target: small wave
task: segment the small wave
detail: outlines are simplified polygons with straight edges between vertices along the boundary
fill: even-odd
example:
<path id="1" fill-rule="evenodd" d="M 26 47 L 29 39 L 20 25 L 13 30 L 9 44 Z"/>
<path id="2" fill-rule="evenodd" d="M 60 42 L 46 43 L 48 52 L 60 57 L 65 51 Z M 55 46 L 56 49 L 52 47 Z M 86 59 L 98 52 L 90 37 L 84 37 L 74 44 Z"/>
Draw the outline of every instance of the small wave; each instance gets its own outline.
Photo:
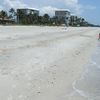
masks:
<path id="1" fill-rule="evenodd" d="M 77 88 L 76 87 L 76 80 L 73 84 L 73 89 L 81 96 L 85 98 L 86 98 L 90 97 L 83 91 Z"/>
<path id="2" fill-rule="evenodd" d="M 73 84 L 73 89 L 81 96 L 90 100 L 100 100 L 100 84 L 99 86 L 100 82 L 100 43 L 97 47 L 95 52 L 92 56 L 90 61 L 87 65 L 86 67 L 85 65 L 85 70 L 80 79 L 76 80 Z"/>

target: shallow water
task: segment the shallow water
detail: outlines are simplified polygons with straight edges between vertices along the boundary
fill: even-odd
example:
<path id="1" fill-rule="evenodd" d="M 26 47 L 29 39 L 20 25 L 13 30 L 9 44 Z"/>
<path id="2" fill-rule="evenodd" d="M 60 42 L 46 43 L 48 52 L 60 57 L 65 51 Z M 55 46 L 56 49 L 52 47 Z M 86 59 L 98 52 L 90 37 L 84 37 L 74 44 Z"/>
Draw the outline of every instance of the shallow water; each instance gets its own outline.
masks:
<path id="1" fill-rule="evenodd" d="M 100 100 L 100 40 L 98 44 L 98 45 L 94 54 L 93 54 L 91 59 L 89 63 L 87 64 L 85 72 L 83 74 L 80 79 L 74 82 L 73 87 L 76 91 L 78 93 L 83 97 L 88 99 L 89 100 Z"/>

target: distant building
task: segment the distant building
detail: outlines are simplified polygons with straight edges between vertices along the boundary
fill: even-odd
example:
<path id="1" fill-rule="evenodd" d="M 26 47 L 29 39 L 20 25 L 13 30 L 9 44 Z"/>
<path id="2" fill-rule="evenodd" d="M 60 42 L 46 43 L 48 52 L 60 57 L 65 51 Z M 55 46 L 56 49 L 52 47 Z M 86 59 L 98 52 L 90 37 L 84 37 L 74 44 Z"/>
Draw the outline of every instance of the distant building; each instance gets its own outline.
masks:
<path id="1" fill-rule="evenodd" d="M 34 8 L 20 8 L 18 9 L 17 10 L 17 21 L 19 24 L 20 21 L 21 15 L 23 12 L 25 16 L 26 14 L 26 16 L 30 14 L 34 14 L 39 15 L 39 10 Z"/>
<path id="2" fill-rule="evenodd" d="M 73 14 L 71 14 L 70 19 L 70 25 L 72 26 L 76 25 L 78 20 L 78 16 L 77 16 Z"/>
<path id="3" fill-rule="evenodd" d="M 79 18 L 80 26 L 88 26 L 88 22 L 82 17 Z"/>
<path id="4" fill-rule="evenodd" d="M 72 14 L 70 17 L 70 25 L 73 26 L 87 26 L 88 23 L 87 23 L 83 17 L 80 17 Z"/>
<path id="5" fill-rule="evenodd" d="M 58 20 L 59 22 L 60 20 L 61 24 L 66 24 L 66 26 L 69 26 L 70 16 L 70 11 L 66 9 L 60 9 L 55 11 L 55 16 Z"/>

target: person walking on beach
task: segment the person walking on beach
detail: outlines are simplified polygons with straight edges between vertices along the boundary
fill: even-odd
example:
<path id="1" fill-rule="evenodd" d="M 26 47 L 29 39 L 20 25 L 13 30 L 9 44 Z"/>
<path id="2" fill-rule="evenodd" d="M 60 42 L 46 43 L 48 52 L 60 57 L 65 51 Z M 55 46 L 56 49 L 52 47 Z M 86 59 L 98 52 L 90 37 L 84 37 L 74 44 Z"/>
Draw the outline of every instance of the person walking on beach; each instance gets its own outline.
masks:
<path id="1" fill-rule="evenodd" d="M 99 35 L 98 40 L 100 40 L 100 32 Z"/>

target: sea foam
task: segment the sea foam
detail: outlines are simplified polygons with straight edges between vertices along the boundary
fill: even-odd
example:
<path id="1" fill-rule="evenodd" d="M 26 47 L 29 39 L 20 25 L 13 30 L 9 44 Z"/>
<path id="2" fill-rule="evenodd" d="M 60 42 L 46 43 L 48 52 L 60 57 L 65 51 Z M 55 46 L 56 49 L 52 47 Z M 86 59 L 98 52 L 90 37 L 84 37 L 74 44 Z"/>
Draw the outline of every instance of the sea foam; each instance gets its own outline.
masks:
<path id="1" fill-rule="evenodd" d="M 86 98 L 90 100 L 100 100 L 100 42 L 99 42 L 97 47 L 96 50 L 92 56 L 90 61 L 85 68 L 86 68 L 80 79 L 79 79 L 73 83 L 73 89 L 81 96 L 86 99 Z"/>

